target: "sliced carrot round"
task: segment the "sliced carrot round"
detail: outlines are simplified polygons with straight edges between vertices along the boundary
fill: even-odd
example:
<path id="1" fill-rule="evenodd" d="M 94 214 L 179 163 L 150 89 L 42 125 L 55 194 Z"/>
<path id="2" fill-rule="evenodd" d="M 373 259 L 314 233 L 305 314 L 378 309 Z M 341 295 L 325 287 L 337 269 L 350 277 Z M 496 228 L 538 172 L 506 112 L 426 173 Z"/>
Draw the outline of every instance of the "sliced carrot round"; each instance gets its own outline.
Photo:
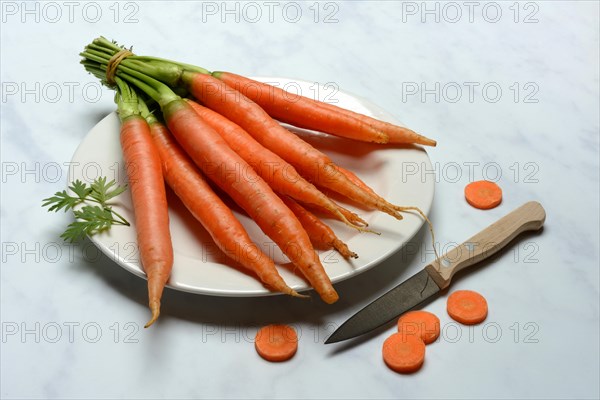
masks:
<path id="1" fill-rule="evenodd" d="M 465 187 L 465 197 L 468 203 L 472 206 L 479 209 L 491 209 L 499 205 L 502 200 L 502 190 L 496 183 L 485 180 L 472 182 Z"/>
<path id="2" fill-rule="evenodd" d="M 276 362 L 285 361 L 293 357 L 297 350 L 298 342 L 297 334 L 293 328 L 287 325 L 269 325 L 260 329 L 257 333 L 255 340 L 255 346 L 256 350 L 261 357 L 268 361 Z"/>
<path id="3" fill-rule="evenodd" d="M 417 335 L 405 335 L 401 333 L 395 333 L 385 340 L 382 351 L 384 361 L 389 368 L 400 373 L 410 373 L 415 372 L 420 369 L 423 364 L 425 356 L 425 343 Z"/>
<path id="4" fill-rule="evenodd" d="M 398 321 L 398 331 L 405 335 L 415 335 L 421 338 L 425 344 L 429 344 L 435 341 L 440 336 L 440 320 L 435 314 L 425 311 L 420 310 L 418 311 L 411 311 L 401 316 Z"/>
<path id="5" fill-rule="evenodd" d="M 483 296 L 477 292 L 465 290 L 454 291 L 448 298 L 447 303 L 447 311 L 451 318 L 465 325 L 472 325 L 480 323 L 486 319 L 488 312 L 488 307 L 487 302 Z"/>

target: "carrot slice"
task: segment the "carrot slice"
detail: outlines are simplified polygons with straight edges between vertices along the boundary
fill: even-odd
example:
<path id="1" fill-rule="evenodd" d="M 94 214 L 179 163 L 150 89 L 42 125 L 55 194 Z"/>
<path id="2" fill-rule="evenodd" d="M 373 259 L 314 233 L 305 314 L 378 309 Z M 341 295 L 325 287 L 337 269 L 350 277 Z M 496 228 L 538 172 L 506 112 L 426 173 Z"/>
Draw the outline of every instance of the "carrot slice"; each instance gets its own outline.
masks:
<path id="1" fill-rule="evenodd" d="M 488 307 L 487 302 L 483 296 L 477 292 L 465 290 L 454 291 L 448 298 L 447 303 L 447 311 L 451 318 L 465 325 L 475 325 L 485 320 L 488 313 Z"/>
<path id="2" fill-rule="evenodd" d="M 499 205 L 502 200 L 502 190 L 496 183 L 485 180 L 477 181 L 468 184 L 465 188 L 465 197 L 468 203 L 472 206 L 479 209 L 491 209 Z"/>
<path id="3" fill-rule="evenodd" d="M 415 335 L 421 338 L 426 345 L 436 341 L 440 334 L 440 320 L 435 314 L 425 311 L 420 310 L 418 311 L 411 311 L 401 316 L 398 321 L 398 331 L 404 335 Z"/>
<path id="4" fill-rule="evenodd" d="M 384 361 L 389 368 L 400 373 L 413 373 L 420 369 L 423 364 L 425 355 L 425 343 L 417 335 L 405 335 L 401 333 L 395 333 L 385 340 L 382 351 Z"/>
<path id="5" fill-rule="evenodd" d="M 261 357 L 267 361 L 276 362 L 286 361 L 294 356 L 297 350 L 298 344 L 298 340 L 296 332 L 291 326 L 285 325 L 268 325 L 259 330 L 255 338 L 255 346 L 256 350 Z"/>

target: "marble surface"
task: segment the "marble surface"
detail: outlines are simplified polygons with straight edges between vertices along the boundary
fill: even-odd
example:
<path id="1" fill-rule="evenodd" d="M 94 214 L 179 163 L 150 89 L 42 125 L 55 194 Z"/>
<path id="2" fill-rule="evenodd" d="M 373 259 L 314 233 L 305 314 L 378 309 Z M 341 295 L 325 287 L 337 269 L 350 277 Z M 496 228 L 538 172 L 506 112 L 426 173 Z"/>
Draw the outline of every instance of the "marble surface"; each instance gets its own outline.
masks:
<path id="1" fill-rule="evenodd" d="M 2 1 L 1 50 L 1 153 L 2 159 L 1 216 L 2 224 L 0 396 L 8 398 L 599 398 L 599 72 L 598 3 L 554 1 L 475 3 L 403 2 L 168 2 L 25 3 Z M 392 325 L 356 342 L 323 346 L 324 337 L 353 313 L 433 260 L 431 241 L 423 228 L 410 250 L 404 249 L 377 267 L 336 286 L 342 299 L 333 306 L 278 297 L 243 299 L 209 297 L 166 290 L 160 324 L 146 331 L 145 282 L 122 269 L 87 242 L 69 247 L 57 238 L 70 215 L 50 214 L 40 207 L 41 199 L 66 186 L 67 163 L 87 131 L 114 108 L 111 93 L 100 88 L 78 63 L 81 47 L 99 34 L 133 45 L 140 52 L 185 60 L 213 69 L 233 70 L 247 75 L 284 76 L 334 84 L 384 107 L 412 128 L 438 139 L 439 147 L 429 150 L 437 182 L 431 218 L 436 228 L 438 245 L 447 250 L 527 200 L 539 200 L 547 210 L 547 223 L 542 233 L 526 235 L 479 269 L 454 281 L 452 289 L 472 289 L 484 293 L 491 310 L 485 324 L 469 328 L 456 324 L 445 314 L 445 294 L 425 307 L 441 317 L 442 337 L 428 348 L 425 366 L 415 375 L 401 376 L 387 369 L 381 359 L 381 343 L 395 329 Z M 274 322 L 293 323 L 300 335 L 299 351 L 292 362 L 269 365 L 257 356 L 251 343 L 257 326 Z M 504 190 L 504 203 L 484 213 L 466 205 L 462 189 L 471 179 L 497 179 Z"/>

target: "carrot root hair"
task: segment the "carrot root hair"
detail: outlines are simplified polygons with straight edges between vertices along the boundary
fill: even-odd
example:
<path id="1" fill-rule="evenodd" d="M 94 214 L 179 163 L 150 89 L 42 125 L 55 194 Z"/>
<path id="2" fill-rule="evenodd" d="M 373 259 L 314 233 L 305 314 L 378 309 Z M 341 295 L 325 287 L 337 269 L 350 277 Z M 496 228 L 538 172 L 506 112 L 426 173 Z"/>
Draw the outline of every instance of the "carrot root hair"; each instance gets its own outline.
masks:
<path id="1" fill-rule="evenodd" d="M 339 208 L 332 210 L 331 211 L 338 219 L 346 225 L 360 232 L 373 232 L 365 228 L 368 224 L 363 220 L 355 214 L 349 218 L 341 212 Z"/>
<path id="2" fill-rule="evenodd" d="M 357 225 L 364 227 L 368 226 L 368 223 L 355 213 L 343 207 L 338 204 L 336 204 L 338 209 L 346 218 L 354 224 Z"/>
<path id="3" fill-rule="evenodd" d="M 401 211 L 405 211 L 403 209 L 399 209 L 399 207 L 392 204 L 384 200 L 380 197 L 377 201 L 377 209 L 380 211 L 387 213 L 387 214 L 392 216 L 398 220 L 402 220 L 403 218 Z"/>
<path id="4" fill-rule="evenodd" d="M 435 257 L 439 260 L 439 255 L 438 255 L 435 243 L 435 236 L 432 222 L 430 220 L 420 208 L 413 206 L 394 206 L 397 211 L 401 212 L 412 211 L 416 211 L 428 224 L 430 233 L 432 240 L 432 244 Z"/>

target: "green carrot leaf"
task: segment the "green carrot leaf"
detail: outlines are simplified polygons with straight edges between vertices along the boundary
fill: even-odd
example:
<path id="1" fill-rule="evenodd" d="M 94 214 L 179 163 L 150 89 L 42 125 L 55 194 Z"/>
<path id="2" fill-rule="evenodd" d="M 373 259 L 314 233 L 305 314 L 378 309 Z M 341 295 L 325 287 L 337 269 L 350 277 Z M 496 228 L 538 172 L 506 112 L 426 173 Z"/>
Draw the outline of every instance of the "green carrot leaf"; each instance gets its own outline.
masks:
<path id="1" fill-rule="evenodd" d="M 91 197 L 103 205 L 106 201 L 106 192 L 110 184 L 106 183 L 106 177 L 100 177 L 92 183 L 91 188 L 92 188 Z M 114 180 L 110 182 L 114 185 Z"/>
<path id="2" fill-rule="evenodd" d="M 79 180 L 77 180 L 68 188 L 72 191 L 79 197 L 79 199 L 83 200 L 89 195 L 92 190 L 93 189 L 89 187 L 84 183 Z"/>
<path id="3" fill-rule="evenodd" d="M 125 186 L 118 186 L 114 189 L 106 193 L 106 197 L 107 201 L 119 195 L 125 191 L 127 190 L 127 185 L 123 185 Z"/>
<path id="4" fill-rule="evenodd" d="M 66 211 L 72 208 L 83 201 L 78 197 L 73 197 L 69 195 L 65 190 L 61 192 L 56 192 L 54 196 L 49 198 L 44 199 L 43 207 L 51 206 L 48 211 L 54 211 L 56 212 L 62 209 Z"/>
<path id="5" fill-rule="evenodd" d="M 78 204 L 84 204 L 80 209 L 74 210 L 75 221 L 69 224 L 66 230 L 60 235 L 63 239 L 70 242 L 108 230 L 113 225 L 128 225 L 130 224 L 107 203 L 109 201 L 125 191 L 128 187 L 118 185 L 114 179 L 107 183 L 107 177 L 99 177 L 90 186 L 78 180 L 69 185 L 69 190 L 75 194 L 75 197 L 66 191 L 58 192 L 53 196 L 43 200 L 42 207 L 49 207 L 48 211 L 54 211 L 74 209 Z"/>

